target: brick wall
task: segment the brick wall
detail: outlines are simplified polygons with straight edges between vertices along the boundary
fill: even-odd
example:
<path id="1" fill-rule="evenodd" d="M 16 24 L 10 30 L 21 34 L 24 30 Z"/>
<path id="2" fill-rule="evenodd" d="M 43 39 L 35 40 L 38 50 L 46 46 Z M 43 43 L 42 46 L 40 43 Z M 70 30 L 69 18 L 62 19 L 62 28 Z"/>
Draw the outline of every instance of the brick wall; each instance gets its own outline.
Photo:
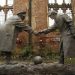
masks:
<path id="1" fill-rule="evenodd" d="M 32 0 L 32 25 L 33 29 L 39 30 L 47 27 L 47 11 L 48 1 L 46 0 Z M 16 14 L 21 11 L 25 11 L 28 12 L 28 7 L 29 5 L 28 4 L 29 0 L 14 0 L 14 8 L 13 6 L 14 10 L 14 14 Z"/>
<path id="2" fill-rule="evenodd" d="M 33 0 L 32 5 L 32 25 L 34 29 L 38 31 L 47 27 L 47 8 L 48 4 L 47 0 Z"/>
<path id="3" fill-rule="evenodd" d="M 32 12 L 31 10 L 32 14 L 31 16 L 32 16 L 31 20 L 32 19 L 31 23 L 32 21 L 32 26 L 33 30 L 40 31 L 42 29 L 48 28 L 47 27 L 48 23 L 47 25 L 48 22 L 47 21 L 48 17 L 47 16 L 48 4 L 48 0 L 32 0 Z M 21 11 L 25 11 L 28 12 L 28 4 L 29 0 L 14 0 L 14 14 L 16 14 Z M 34 43 L 39 41 L 40 40 L 36 40 L 39 39 L 39 37 L 44 37 L 49 36 L 47 37 L 52 36 L 52 35 L 53 34 L 54 35 L 56 34 L 53 33 L 51 35 L 47 35 L 41 36 L 43 35 L 39 36 L 34 36 L 34 34 L 32 38 L 33 42 Z M 27 33 L 26 36 L 27 37 L 28 37 Z M 24 35 L 25 35 L 25 34 L 24 33 Z M 35 47 L 35 44 L 34 45 Z"/>
<path id="4" fill-rule="evenodd" d="M 47 10 L 48 6 L 48 0 L 32 0 L 32 11 L 31 9 L 32 15 L 32 19 L 31 23 L 32 21 L 32 26 L 33 30 L 41 31 L 39 30 L 46 28 L 47 28 L 47 12 L 48 8 Z M 29 0 L 14 0 L 14 8 L 13 6 L 14 10 L 14 14 L 16 14 L 21 11 L 26 11 L 28 13 L 29 6 L 28 2 L 29 4 Z"/>
<path id="5" fill-rule="evenodd" d="M 22 11 L 24 11 L 28 12 L 28 7 L 29 3 L 28 5 L 28 0 L 14 0 L 13 11 L 14 14 L 16 14 Z M 24 40 L 25 43 L 29 42 L 27 41 L 28 39 L 28 33 L 24 32 L 20 32 L 22 33 L 19 33 L 17 38 L 21 39 L 20 40 Z M 19 36 L 20 36 L 20 37 L 19 38 Z M 22 38 L 23 38 L 24 39 L 22 39 Z M 23 41 L 22 42 L 23 44 Z"/>
<path id="6" fill-rule="evenodd" d="M 14 0 L 14 5 L 13 6 L 14 10 L 13 8 L 13 13 L 16 14 L 21 11 L 27 11 L 28 7 L 28 0 Z"/>

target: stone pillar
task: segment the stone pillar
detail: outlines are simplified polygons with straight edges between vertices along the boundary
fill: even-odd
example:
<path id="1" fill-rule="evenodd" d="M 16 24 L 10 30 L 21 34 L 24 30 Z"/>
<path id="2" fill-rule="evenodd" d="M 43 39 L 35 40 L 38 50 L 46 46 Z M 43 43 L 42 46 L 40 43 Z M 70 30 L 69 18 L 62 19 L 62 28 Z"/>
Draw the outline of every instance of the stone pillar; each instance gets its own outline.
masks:
<path id="1" fill-rule="evenodd" d="M 13 11 L 14 14 L 16 14 L 21 11 L 27 11 L 28 9 L 29 4 L 28 6 L 29 3 L 28 0 L 14 0 Z"/>
<path id="2" fill-rule="evenodd" d="M 32 26 L 34 30 L 39 31 L 42 29 L 47 28 L 47 16 L 48 4 L 48 0 L 32 0 Z"/>
<path id="3" fill-rule="evenodd" d="M 32 27 L 34 31 L 41 31 L 43 29 L 47 28 L 47 27 L 48 23 L 47 25 L 48 21 L 47 23 L 48 16 L 47 18 L 48 8 L 48 0 L 32 0 Z M 39 38 L 42 37 L 46 36 L 47 35 L 43 35 L 39 36 L 34 36 L 32 37 L 33 45 L 34 47 L 33 52 L 35 55 L 39 54 L 39 50 L 37 44 L 38 41 L 39 43 Z"/>

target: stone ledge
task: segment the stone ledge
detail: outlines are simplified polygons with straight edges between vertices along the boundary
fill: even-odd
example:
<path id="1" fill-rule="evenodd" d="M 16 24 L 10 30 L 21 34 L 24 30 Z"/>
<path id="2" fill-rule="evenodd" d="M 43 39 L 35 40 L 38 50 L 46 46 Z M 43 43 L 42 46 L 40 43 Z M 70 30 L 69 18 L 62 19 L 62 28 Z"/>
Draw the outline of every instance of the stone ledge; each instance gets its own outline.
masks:
<path id="1" fill-rule="evenodd" d="M 36 65 L 32 64 L 25 64 L 21 63 L 23 64 L 19 63 L 21 64 L 12 64 L 8 65 L 4 64 L 5 65 L 0 65 L 0 75 L 75 75 L 75 67 L 71 68 L 68 66 L 56 63 L 46 63 L 48 64 L 44 63 Z"/>

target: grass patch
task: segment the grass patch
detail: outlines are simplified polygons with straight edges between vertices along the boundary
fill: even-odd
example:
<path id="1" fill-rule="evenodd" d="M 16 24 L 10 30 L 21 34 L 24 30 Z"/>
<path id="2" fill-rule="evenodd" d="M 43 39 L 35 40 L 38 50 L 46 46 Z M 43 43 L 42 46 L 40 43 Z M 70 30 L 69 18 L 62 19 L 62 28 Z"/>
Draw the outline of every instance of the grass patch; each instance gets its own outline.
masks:
<path id="1" fill-rule="evenodd" d="M 65 63 L 66 64 L 75 64 L 75 58 L 66 58 L 64 59 Z"/>

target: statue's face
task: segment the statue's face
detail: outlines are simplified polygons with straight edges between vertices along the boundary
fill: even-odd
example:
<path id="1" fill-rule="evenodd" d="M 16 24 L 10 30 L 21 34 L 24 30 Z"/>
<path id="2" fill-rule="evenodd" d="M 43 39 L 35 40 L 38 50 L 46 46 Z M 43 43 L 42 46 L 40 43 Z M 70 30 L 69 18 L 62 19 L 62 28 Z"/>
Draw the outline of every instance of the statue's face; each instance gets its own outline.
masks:
<path id="1" fill-rule="evenodd" d="M 20 17 L 22 21 L 25 19 L 26 15 L 27 14 L 19 14 L 18 16 Z"/>
<path id="2" fill-rule="evenodd" d="M 48 16 L 52 19 L 54 19 L 54 15 L 52 15 Z"/>
<path id="3" fill-rule="evenodd" d="M 49 16 L 51 19 L 55 19 L 56 17 L 56 15 L 51 15 Z"/>

